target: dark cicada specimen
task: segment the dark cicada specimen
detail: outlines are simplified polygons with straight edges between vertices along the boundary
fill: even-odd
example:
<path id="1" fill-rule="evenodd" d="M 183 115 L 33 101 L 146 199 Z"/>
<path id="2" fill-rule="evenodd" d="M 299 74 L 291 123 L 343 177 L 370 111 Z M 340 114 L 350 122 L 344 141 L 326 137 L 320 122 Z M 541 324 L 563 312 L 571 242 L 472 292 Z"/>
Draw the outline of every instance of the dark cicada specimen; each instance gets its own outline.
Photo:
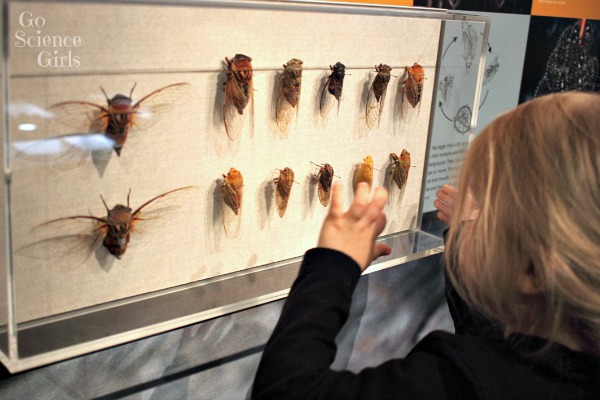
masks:
<path id="1" fill-rule="evenodd" d="M 322 116 L 326 116 L 330 110 L 333 104 L 333 97 L 338 101 L 338 107 L 342 92 L 345 73 L 345 65 L 338 61 L 334 66 L 330 66 L 331 73 L 327 78 L 321 93 L 320 100 L 320 112 Z"/>
<path id="2" fill-rule="evenodd" d="M 280 219 L 284 216 L 288 203 L 294 181 L 294 172 L 290 168 L 286 167 L 280 171 L 279 177 L 274 178 L 273 180 L 276 189 L 275 194 L 277 209 Z"/>
<path id="3" fill-rule="evenodd" d="M 321 204 L 325 207 L 329 206 L 331 195 L 331 189 L 334 175 L 334 171 L 331 165 L 327 163 L 321 165 L 317 165 L 319 168 L 319 172 L 313 176 L 313 180 L 318 184 L 318 194 Z"/>
<path id="4" fill-rule="evenodd" d="M 76 129 L 93 130 L 87 134 L 102 133 L 113 143 L 113 148 L 117 155 L 120 155 L 129 133 L 132 128 L 145 129 L 158 121 L 160 114 L 171 108 L 183 93 L 189 89 L 189 83 L 176 83 L 151 92 L 134 103 L 132 97 L 135 83 L 128 96 L 119 93 L 110 99 L 102 87 L 101 89 L 107 101 L 106 106 L 96 104 L 84 101 L 69 101 L 56 104 L 49 108 L 54 113 L 59 121 Z"/>
<path id="5" fill-rule="evenodd" d="M 284 71 L 281 76 L 280 87 L 276 107 L 276 121 L 280 130 L 284 132 L 292 119 L 294 111 L 298 112 L 298 108 L 301 89 L 302 69 L 303 61 L 295 58 L 288 61 L 286 65 L 283 65 Z"/>
<path id="6" fill-rule="evenodd" d="M 375 66 L 375 70 L 377 74 L 370 88 L 367 99 L 366 110 L 366 125 L 370 128 L 377 122 L 378 124 L 384 106 L 384 102 L 389 81 L 391 77 L 390 73 L 392 68 L 384 64 L 379 64 L 379 66 Z"/>
<path id="7" fill-rule="evenodd" d="M 226 74 L 227 79 L 225 83 L 225 96 L 223 108 L 223 112 L 226 131 L 230 139 L 236 139 L 239 135 L 244 119 L 244 110 L 248 104 L 253 102 L 253 70 L 250 57 L 237 53 L 233 59 L 225 58 L 225 64 L 227 69 Z M 251 113 L 254 111 L 251 107 Z"/>
<path id="8" fill-rule="evenodd" d="M 394 153 L 391 153 L 390 156 L 392 164 L 391 169 L 392 179 L 394 183 L 395 183 L 399 190 L 403 189 L 407 181 L 409 171 L 411 164 L 410 154 L 407 150 L 403 149 L 400 156 Z"/>

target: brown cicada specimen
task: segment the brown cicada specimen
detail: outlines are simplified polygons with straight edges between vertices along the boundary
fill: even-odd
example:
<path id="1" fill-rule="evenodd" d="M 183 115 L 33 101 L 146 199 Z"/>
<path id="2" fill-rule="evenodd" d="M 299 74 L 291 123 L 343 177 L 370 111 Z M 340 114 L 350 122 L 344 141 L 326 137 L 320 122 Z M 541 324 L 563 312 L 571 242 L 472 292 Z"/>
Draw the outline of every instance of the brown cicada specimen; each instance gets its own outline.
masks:
<path id="1" fill-rule="evenodd" d="M 232 60 L 225 58 L 226 73 L 225 92 L 223 108 L 223 112 L 225 127 L 229 138 L 233 140 L 238 138 L 244 121 L 244 110 L 250 102 L 251 106 L 250 113 L 253 114 L 253 77 L 252 58 L 241 54 L 236 54 Z"/>
<path id="2" fill-rule="evenodd" d="M 407 181 L 408 175 L 411 165 L 410 153 L 407 150 L 403 149 L 400 156 L 394 153 L 390 153 L 391 163 L 391 173 L 393 182 L 395 183 L 399 190 L 403 190 Z"/>
<path id="3" fill-rule="evenodd" d="M 286 167 L 282 170 L 280 170 L 279 176 L 273 179 L 276 188 L 275 192 L 275 196 L 278 213 L 281 219 L 286 211 L 291 191 L 294 181 L 294 172 L 290 168 Z"/>
<path id="4" fill-rule="evenodd" d="M 227 175 L 223 174 L 224 181 L 220 189 L 223 197 L 222 208 L 222 220 L 224 229 L 227 236 L 231 238 L 235 238 L 239 236 L 240 231 L 241 213 L 243 190 L 243 177 L 240 171 L 231 167 Z"/>
<path id="5" fill-rule="evenodd" d="M 420 103 L 423 91 L 423 86 L 425 78 L 424 70 L 422 66 L 415 62 L 412 67 L 406 67 L 408 77 L 403 83 L 403 99 L 406 99 L 410 105 L 414 108 Z"/>
<path id="6" fill-rule="evenodd" d="M 334 174 L 333 168 L 330 164 L 326 163 L 321 165 L 314 164 L 319 167 L 318 173 L 313 175 L 313 181 L 318 184 L 318 194 L 321 204 L 325 207 L 329 206 L 331 195 L 331 190 Z"/>
<path id="7" fill-rule="evenodd" d="M 345 74 L 345 65 L 338 61 L 334 66 L 330 66 L 331 73 L 327 78 L 321 92 L 320 101 L 320 113 L 324 118 L 329 112 L 333 104 L 333 99 L 337 100 L 338 108 L 342 92 Z"/>
<path id="8" fill-rule="evenodd" d="M 379 66 L 375 66 L 375 70 L 377 73 L 368 93 L 366 107 L 366 123 L 369 129 L 379 122 L 383 109 L 387 89 L 391 76 L 390 71 L 391 73 L 392 68 L 384 64 L 379 64 Z"/>
<path id="9" fill-rule="evenodd" d="M 151 225 L 151 221 L 159 218 L 163 219 L 171 212 L 180 207 L 176 202 L 178 195 L 196 187 L 188 186 L 168 191 L 145 202 L 134 211 L 130 206 L 130 192 L 127 197 L 127 205 L 118 204 L 110 209 L 102 197 L 101 198 L 108 214 L 104 217 L 98 217 L 91 215 L 79 215 L 60 218 L 49 221 L 34 228 L 34 233 L 47 232 L 51 234 L 49 238 L 32 244 L 22 249 L 21 253 L 27 254 L 28 250 L 31 254 L 40 253 L 41 257 L 45 253 L 63 256 L 68 256 L 68 254 L 59 254 L 69 249 L 70 251 L 83 250 L 86 259 L 102 244 L 110 254 L 119 259 L 124 255 L 129 245 L 132 234 L 140 232 Z M 56 235 L 62 233 L 61 237 Z"/>
<path id="10" fill-rule="evenodd" d="M 103 88 L 100 88 L 106 99 L 108 105 L 104 106 L 84 101 L 69 101 L 56 104 L 49 108 L 54 113 L 59 121 L 78 129 L 91 130 L 91 132 L 78 135 L 102 134 L 109 139 L 115 152 L 119 156 L 130 132 L 133 128 L 146 129 L 156 122 L 161 114 L 172 107 L 175 103 L 191 86 L 187 83 L 176 83 L 151 92 L 134 103 L 132 97 L 135 83 L 131 90 L 129 96 L 118 94 L 113 97 L 109 98 Z M 92 142 L 82 139 L 72 146 L 86 147 L 90 150 L 94 150 Z M 76 141 L 73 134 L 64 136 L 68 142 Z"/>
<path id="11" fill-rule="evenodd" d="M 353 185 L 355 192 L 359 183 L 364 182 L 368 184 L 370 190 L 372 189 L 373 175 L 373 160 L 371 156 L 367 155 L 363 160 L 363 161 L 358 167 L 355 172 Z"/>
<path id="12" fill-rule="evenodd" d="M 276 122 L 281 132 L 285 132 L 294 114 L 294 109 L 297 115 L 299 105 L 299 101 L 301 90 L 302 68 L 303 61 L 295 58 L 288 61 L 286 65 L 283 65 L 284 71 L 281 76 L 279 93 L 276 105 Z"/>

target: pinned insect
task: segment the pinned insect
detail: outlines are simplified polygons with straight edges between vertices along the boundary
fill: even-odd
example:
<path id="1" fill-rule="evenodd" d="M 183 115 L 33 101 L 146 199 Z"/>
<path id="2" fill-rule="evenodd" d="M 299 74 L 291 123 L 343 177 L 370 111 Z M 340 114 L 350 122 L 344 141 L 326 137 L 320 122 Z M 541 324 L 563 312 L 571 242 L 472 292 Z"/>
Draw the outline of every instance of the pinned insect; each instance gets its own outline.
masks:
<path id="1" fill-rule="evenodd" d="M 110 99 L 102 87 L 100 88 L 106 99 L 108 105 L 104 106 L 84 101 L 69 101 L 56 104 L 50 107 L 50 111 L 54 113 L 60 122 L 78 129 L 94 130 L 88 134 L 101 133 L 113 143 L 113 149 L 119 157 L 131 128 L 146 129 L 156 122 L 159 116 L 172 107 L 175 103 L 191 86 L 187 83 L 175 83 L 154 91 L 134 103 L 132 97 L 136 84 L 134 84 L 128 96 L 119 93 Z"/>
<path id="2" fill-rule="evenodd" d="M 319 199 L 321 203 L 324 207 L 328 206 L 330 202 L 332 182 L 333 181 L 334 173 L 333 167 L 327 163 L 320 165 L 315 164 L 319 169 L 318 173 L 312 175 L 314 182 L 318 184 L 318 193 Z"/>
<path id="3" fill-rule="evenodd" d="M 407 181 L 408 175 L 411 165 L 410 153 L 405 149 L 403 149 L 400 156 L 394 153 L 390 153 L 391 163 L 391 174 L 393 182 L 394 182 L 399 190 L 402 191 Z"/>
<path id="4" fill-rule="evenodd" d="M 423 86 L 425 78 L 424 70 L 422 66 L 415 62 L 412 67 L 406 67 L 406 71 L 408 76 L 406 80 L 403 83 L 403 99 L 406 99 L 410 105 L 414 108 L 420 103 L 423 91 Z"/>
<path id="5" fill-rule="evenodd" d="M 224 181 L 220 188 L 222 196 L 222 220 L 224 229 L 227 236 L 231 238 L 235 238 L 239 236 L 240 231 L 241 213 L 243 189 L 243 177 L 240 171 L 231 167 L 227 175 L 223 174 Z"/>
<path id="6" fill-rule="evenodd" d="M 389 80 L 390 82 L 392 68 L 385 64 L 379 64 L 379 66 L 375 66 L 375 70 L 377 73 L 368 93 L 366 107 L 366 124 L 371 129 L 375 122 L 379 123 L 380 117 L 383 110 L 385 97 Z"/>
<path id="7" fill-rule="evenodd" d="M 279 176 L 273 179 L 276 188 L 275 193 L 276 203 L 278 213 L 281 219 L 286 211 L 291 191 L 294 181 L 294 172 L 290 168 L 286 167 L 282 170 L 280 170 Z"/>
<path id="8" fill-rule="evenodd" d="M 355 191 L 359 183 L 364 182 L 368 184 L 370 190 L 372 189 L 373 175 L 373 160 L 371 156 L 367 155 L 363 160 L 363 161 L 358 167 L 355 171 L 354 178 L 353 186 Z"/>
<path id="9" fill-rule="evenodd" d="M 330 66 L 331 73 L 327 78 L 321 92 L 320 101 L 320 114 L 324 117 L 328 114 L 333 104 L 333 97 L 337 100 L 339 108 L 339 103 L 342 93 L 345 74 L 345 65 L 338 61 L 334 66 Z"/>
<path id="10" fill-rule="evenodd" d="M 225 83 L 225 96 L 223 107 L 223 113 L 225 126 L 228 137 L 233 140 L 238 138 L 240 131 L 244 121 L 244 110 L 250 102 L 251 108 L 250 113 L 253 114 L 253 70 L 251 62 L 253 59 L 242 54 L 236 54 L 232 60 L 225 58 L 226 75 L 227 79 Z"/>
<path id="11" fill-rule="evenodd" d="M 301 90 L 302 68 L 303 61 L 295 58 L 288 61 L 286 65 L 283 65 L 284 71 L 281 76 L 279 93 L 276 105 L 276 122 L 281 132 L 284 132 L 292 119 L 294 110 L 298 112 L 298 106 Z"/>
<path id="12" fill-rule="evenodd" d="M 130 189 L 127 199 L 127 205 L 117 204 L 111 210 L 102 196 L 100 196 L 107 212 L 106 217 L 98 217 L 90 215 L 79 215 L 60 218 L 49 221 L 34 228 L 34 233 L 47 232 L 54 236 L 25 247 L 25 253 L 29 250 L 49 253 L 63 251 L 65 247 L 73 249 L 84 246 L 84 252 L 87 258 L 102 244 L 109 253 L 118 259 L 122 258 L 128 247 L 132 233 L 141 232 L 142 227 L 148 227 L 149 222 L 165 215 L 179 207 L 174 202 L 178 195 L 196 187 L 188 186 L 168 191 L 149 200 L 144 203 L 134 211 L 130 206 Z M 56 232 L 64 232 L 63 236 L 56 236 Z M 59 254 L 63 257 L 68 254 Z"/>

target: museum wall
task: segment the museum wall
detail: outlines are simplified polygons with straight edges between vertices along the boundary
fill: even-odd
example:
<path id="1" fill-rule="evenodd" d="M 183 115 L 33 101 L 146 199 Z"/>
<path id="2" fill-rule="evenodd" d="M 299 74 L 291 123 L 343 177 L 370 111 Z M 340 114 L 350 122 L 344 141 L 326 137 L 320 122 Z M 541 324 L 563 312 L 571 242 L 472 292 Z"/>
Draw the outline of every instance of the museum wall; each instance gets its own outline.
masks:
<path id="1" fill-rule="evenodd" d="M 0 381 L 0 399 L 246 399 L 265 343 L 276 322 L 284 300 L 279 300 L 54 364 L 15 374 L 3 369 Z M 528 2 L 491 0 L 483 1 L 383 1 L 388 4 L 441 7 L 457 12 L 491 16 L 492 20 L 476 132 L 496 115 L 532 97 L 563 88 L 574 90 L 600 90 L 598 60 L 600 53 L 600 9 L 579 7 L 574 12 L 569 0 L 550 9 L 542 0 Z M 356 371 L 394 356 L 403 356 L 423 336 L 435 329 L 453 331 L 453 326 L 444 300 L 441 255 L 437 254 L 362 276 L 356 289 L 350 319 L 338 337 L 339 352 L 332 368 L 346 368 Z M 432 140 L 435 147 L 430 149 L 430 160 L 442 159 L 463 148 L 468 138 L 458 122 L 462 111 L 458 82 L 468 73 L 466 65 L 464 70 L 444 71 L 447 82 L 457 82 L 453 95 L 448 86 L 435 88 L 439 99 L 447 99 L 432 106 Z M 436 187 L 453 178 L 454 169 L 440 163 L 430 164 L 425 180 L 425 219 L 433 225 L 432 230 L 438 234 L 443 227 L 436 223 L 431 202 Z M 572 65 L 573 59 L 586 60 L 586 75 L 562 82 L 553 72 Z M 459 30 L 455 40 L 448 43 L 447 57 L 461 59 L 465 37 Z M 27 312 L 34 314 L 38 311 L 33 303 Z M 587 87 L 575 86 L 583 80 Z M 267 260 L 278 256 L 266 254 Z M 48 308 L 59 306 L 43 304 Z"/>

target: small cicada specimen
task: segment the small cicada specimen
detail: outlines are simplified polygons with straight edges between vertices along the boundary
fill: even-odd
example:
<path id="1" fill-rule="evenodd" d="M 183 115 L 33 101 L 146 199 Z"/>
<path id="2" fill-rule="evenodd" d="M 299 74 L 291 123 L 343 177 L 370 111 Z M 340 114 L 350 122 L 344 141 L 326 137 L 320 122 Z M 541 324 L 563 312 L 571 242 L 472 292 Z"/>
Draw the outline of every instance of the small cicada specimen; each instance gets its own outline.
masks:
<path id="1" fill-rule="evenodd" d="M 403 189 L 407 181 L 408 175 L 411 165 L 410 153 L 405 149 L 403 149 L 400 156 L 394 153 L 390 153 L 391 163 L 391 169 L 392 181 L 395 183 L 399 190 Z"/>
<path id="2" fill-rule="evenodd" d="M 284 132 L 292 119 L 294 112 L 298 112 L 299 101 L 301 89 L 302 69 L 303 61 L 295 58 L 288 61 L 286 65 L 283 65 L 284 71 L 281 76 L 279 93 L 276 105 L 276 122 L 281 132 Z"/>
<path id="3" fill-rule="evenodd" d="M 290 168 L 286 167 L 282 170 L 280 170 L 279 176 L 273 179 L 276 188 L 275 193 L 276 203 L 278 213 L 281 219 L 286 211 L 291 191 L 294 181 L 294 172 Z"/>
<path id="4" fill-rule="evenodd" d="M 78 129 L 92 130 L 87 135 L 101 133 L 113 143 L 113 149 L 119 157 L 131 129 L 146 129 L 156 122 L 161 114 L 172 107 L 175 103 L 191 86 L 187 83 L 177 83 L 163 87 L 148 94 L 134 103 L 132 97 L 135 83 L 128 96 L 121 94 L 117 94 L 110 99 L 102 87 L 100 88 L 106 99 L 108 105 L 104 106 L 84 101 L 72 101 L 62 102 L 54 105 L 49 108 L 57 117 L 60 122 Z"/>
<path id="5" fill-rule="evenodd" d="M 233 140 L 238 138 L 240 131 L 244 121 L 244 110 L 250 102 L 251 106 L 250 113 L 253 114 L 253 77 L 252 58 L 242 54 L 236 54 L 232 60 L 225 58 L 226 73 L 225 92 L 223 108 L 223 112 L 225 127 L 229 138 Z"/>
<path id="6" fill-rule="evenodd" d="M 422 66 L 415 62 L 412 67 L 406 67 L 408 77 L 403 83 L 403 99 L 406 99 L 410 105 L 414 108 L 420 103 L 423 91 L 423 86 L 425 78 L 424 70 Z"/>
<path id="7" fill-rule="evenodd" d="M 379 66 L 375 66 L 375 70 L 377 74 L 371 86 L 367 97 L 366 110 L 366 124 L 371 129 L 375 122 L 379 123 L 380 117 L 383 110 L 386 93 L 389 81 L 390 81 L 392 68 L 384 64 L 379 64 Z"/>
<path id="8" fill-rule="evenodd" d="M 334 66 L 330 66 L 331 74 L 328 76 L 321 92 L 320 101 L 320 114 L 324 117 L 328 114 L 333 104 L 333 97 L 337 100 L 339 108 L 339 103 L 342 93 L 345 74 L 345 65 L 338 61 Z"/>
<path id="9" fill-rule="evenodd" d="M 355 172 L 353 185 L 355 192 L 359 183 L 366 182 L 369 186 L 369 190 L 373 189 L 372 188 L 373 176 L 373 161 L 372 156 L 368 155 L 363 159 L 363 161 L 358 167 Z"/>
<path id="10" fill-rule="evenodd" d="M 318 184 L 318 194 L 321 204 L 325 207 L 329 206 L 331 195 L 331 190 L 334 174 L 333 168 L 330 164 L 326 163 L 322 165 L 317 165 L 319 169 L 318 173 L 313 175 L 313 181 Z"/>
<path id="11" fill-rule="evenodd" d="M 243 190 L 243 177 L 240 171 L 231 167 L 227 175 L 223 174 L 224 181 L 220 188 L 223 200 L 222 205 L 222 220 L 224 229 L 227 236 L 231 238 L 235 238 L 239 236 L 240 231 L 241 213 Z"/>
<path id="12" fill-rule="evenodd" d="M 142 229 L 150 227 L 152 221 L 159 218 L 164 219 L 167 214 L 180 207 L 176 202 L 178 195 L 196 187 L 189 186 L 175 189 L 159 195 L 145 202 L 134 211 L 130 206 L 130 192 L 127 197 L 127 205 L 117 204 L 110 209 L 102 197 L 101 198 L 107 213 L 105 217 L 99 217 L 91 215 L 79 215 L 60 218 L 46 222 L 33 229 L 35 233 L 46 232 L 50 234 L 48 238 L 32 244 L 22 249 L 21 253 L 39 254 L 43 257 L 44 253 L 64 257 L 70 254 L 60 254 L 68 249 L 73 252 L 83 250 L 86 259 L 101 245 L 112 255 L 118 259 L 122 258 L 128 247 L 132 234 L 137 233 L 142 233 Z"/>

